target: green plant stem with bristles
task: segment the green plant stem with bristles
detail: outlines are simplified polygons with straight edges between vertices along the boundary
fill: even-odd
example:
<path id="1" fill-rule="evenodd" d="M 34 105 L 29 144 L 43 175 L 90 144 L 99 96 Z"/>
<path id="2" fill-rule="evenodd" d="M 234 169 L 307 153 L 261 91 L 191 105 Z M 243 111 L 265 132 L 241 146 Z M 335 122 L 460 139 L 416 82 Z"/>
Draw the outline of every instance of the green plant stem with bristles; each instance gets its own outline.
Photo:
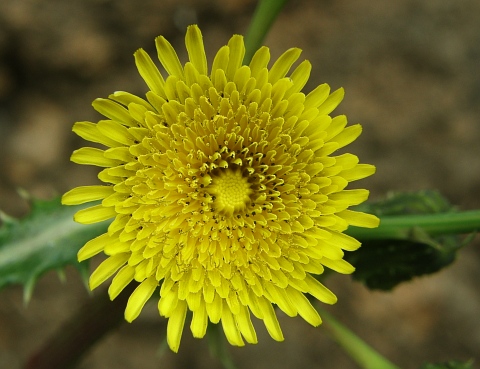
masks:
<path id="1" fill-rule="evenodd" d="M 480 210 L 471 210 L 473 211 L 453 212 L 423 215 L 384 216 L 379 217 L 381 218 L 379 227 L 371 229 L 355 227 L 351 227 L 345 232 L 349 235 L 361 241 L 372 240 L 378 240 L 397 239 L 401 240 L 410 239 L 414 228 L 420 228 L 431 236 L 438 236 L 452 234 L 463 234 L 475 232 L 480 230 Z"/>
<path id="2" fill-rule="evenodd" d="M 399 369 L 398 367 L 390 362 L 360 338 L 326 312 L 324 310 L 318 309 L 324 321 L 327 332 L 362 369 Z"/>
<path id="3" fill-rule="evenodd" d="M 246 54 L 244 60 L 245 64 L 249 63 L 255 53 L 260 47 L 264 39 L 270 28 L 285 4 L 286 4 L 287 0 L 260 0 L 258 4 L 246 34 L 245 39 Z"/>

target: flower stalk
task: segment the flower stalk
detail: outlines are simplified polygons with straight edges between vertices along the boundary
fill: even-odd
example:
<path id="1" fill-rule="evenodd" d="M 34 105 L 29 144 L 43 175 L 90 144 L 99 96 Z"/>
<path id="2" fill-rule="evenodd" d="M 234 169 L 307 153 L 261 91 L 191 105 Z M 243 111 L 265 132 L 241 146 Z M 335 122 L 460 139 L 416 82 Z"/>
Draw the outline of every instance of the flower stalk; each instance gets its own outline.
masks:
<path id="1" fill-rule="evenodd" d="M 420 228 L 432 237 L 451 234 L 463 234 L 475 232 L 480 230 L 480 210 L 474 210 L 470 211 L 455 212 L 421 215 L 388 216 L 381 216 L 380 227 L 369 229 L 365 229 L 357 227 L 350 227 L 346 233 L 353 237 L 362 241 L 373 240 L 378 240 L 397 239 L 401 240 L 410 239 L 414 228 Z"/>
<path id="2" fill-rule="evenodd" d="M 259 49 L 267 33 L 287 1 L 288 0 L 260 0 L 253 16 L 245 37 L 245 42 L 246 52 L 244 62 L 249 63 L 255 52 L 255 51 Z"/>
<path id="3" fill-rule="evenodd" d="M 227 343 L 225 339 L 221 334 L 221 330 L 219 326 L 214 324 L 210 324 L 208 328 L 208 332 L 207 337 L 211 355 L 219 360 L 224 369 L 237 369 L 228 350 Z"/>
<path id="4" fill-rule="evenodd" d="M 342 348 L 362 369 L 399 369 L 398 367 L 390 362 L 360 338 L 322 309 L 321 313 L 325 324 L 326 330 L 329 334 Z"/>

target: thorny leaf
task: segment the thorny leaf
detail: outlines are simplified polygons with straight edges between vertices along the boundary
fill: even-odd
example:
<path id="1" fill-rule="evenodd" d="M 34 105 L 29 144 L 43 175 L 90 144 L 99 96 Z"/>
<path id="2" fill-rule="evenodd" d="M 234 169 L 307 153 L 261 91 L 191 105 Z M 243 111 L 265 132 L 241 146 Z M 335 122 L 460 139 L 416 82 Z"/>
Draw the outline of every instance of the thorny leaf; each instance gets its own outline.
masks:
<path id="1" fill-rule="evenodd" d="M 33 200 L 31 212 L 25 218 L 18 220 L 1 213 L 1 220 L 3 224 L 0 228 L 0 290 L 7 285 L 20 284 L 24 285 L 24 300 L 28 303 L 36 282 L 40 276 L 50 270 L 58 270 L 61 277 L 65 265 L 72 265 L 78 268 L 86 278 L 88 263 L 77 263 L 77 252 L 87 241 L 106 231 L 109 222 L 104 222 L 92 225 L 83 225 L 73 222 L 73 214 L 83 206 L 62 206 L 59 198 L 49 201 Z"/>

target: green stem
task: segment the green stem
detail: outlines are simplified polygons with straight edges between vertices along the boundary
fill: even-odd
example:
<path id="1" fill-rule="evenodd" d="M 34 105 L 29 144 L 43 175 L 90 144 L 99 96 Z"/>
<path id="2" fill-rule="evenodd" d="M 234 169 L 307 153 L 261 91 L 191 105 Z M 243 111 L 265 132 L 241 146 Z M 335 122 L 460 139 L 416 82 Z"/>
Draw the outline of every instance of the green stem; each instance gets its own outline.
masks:
<path id="1" fill-rule="evenodd" d="M 253 16 L 245 37 L 246 55 L 245 53 L 244 63 L 248 64 L 256 51 L 260 48 L 265 37 L 277 16 L 288 0 L 260 0 Z"/>
<path id="2" fill-rule="evenodd" d="M 237 369 L 232 359 L 230 354 L 220 325 L 216 324 L 209 323 L 208 328 L 207 337 L 209 345 L 210 353 L 213 357 L 217 358 L 221 363 L 224 369 Z"/>
<path id="3" fill-rule="evenodd" d="M 363 241 L 367 240 L 386 239 L 407 239 L 411 238 L 413 228 L 421 228 L 431 236 L 438 236 L 450 234 L 462 234 L 475 232 L 480 230 L 480 210 L 468 211 L 452 213 L 443 213 L 423 215 L 385 216 L 380 218 L 380 224 L 378 228 L 370 229 L 355 227 L 350 227 L 346 233 L 353 237 Z"/>
<path id="4" fill-rule="evenodd" d="M 399 368 L 386 359 L 370 346 L 346 327 L 340 323 L 329 314 L 322 309 L 320 312 L 328 332 L 331 336 L 345 351 L 362 369 L 399 369 Z"/>

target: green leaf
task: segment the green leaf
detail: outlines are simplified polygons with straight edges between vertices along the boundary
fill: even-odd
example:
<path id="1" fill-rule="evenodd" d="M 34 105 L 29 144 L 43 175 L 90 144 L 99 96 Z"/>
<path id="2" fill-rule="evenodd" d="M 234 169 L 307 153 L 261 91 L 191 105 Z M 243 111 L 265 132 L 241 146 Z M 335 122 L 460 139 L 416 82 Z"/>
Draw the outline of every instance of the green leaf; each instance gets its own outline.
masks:
<path id="1" fill-rule="evenodd" d="M 388 194 L 386 199 L 375 202 L 369 202 L 362 205 L 362 211 L 366 211 L 378 215 L 376 216 L 406 215 L 424 214 L 441 213 L 451 211 L 455 209 L 438 191 L 432 190 L 422 190 L 424 191 L 412 192 L 392 193 Z"/>
<path id="2" fill-rule="evenodd" d="M 433 364 L 429 363 L 424 364 L 419 368 L 422 369 L 473 369 L 473 361 L 469 361 L 464 363 L 463 362 L 455 361 L 448 361 L 450 362 L 442 363 L 437 363 Z"/>
<path id="3" fill-rule="evenodd" d="M 20 284 L 24 285 L 24 300 L 28 302 L 32 294 L 36 282 L 41 275 L 50 270 L 57 270 L 61 278 L 65 266 L 70 264 L 78 268 L 84 277 L 88 274 L 88 263 L 78 263 L 76 255 L 79 249 L 89 240 L 106 231 L 109 221 L 91 225 L 83 225 L 73 222 L 73 214 L 85 206 L 62 206 L 59 198 L 48 201 L 35 200 L 32 204 L 32 209 L 29 215 L 22 219 L 18 220 L 2 214 L 1 219 L 3 224 L 0 230 L 0 290 L 7 285 Z"/>
<path id="4" fill-rule="evenodd" d="M 457 234 L 450 235 L 432 236 L 422 227 L 412 226 L 404 239 L 370 239 L 362 240 L 362 247 L 354 253 L 348 254 L 347 258 L 356 268 L 353 278 L 362 282 L 371 289 L 390 290 L 400 283 L 411 280 L 415 277 L 436 272 L 452 263 L 455 259 L 457 251 L 468 242 L 470 238 L 464 239 Z M 403 193 L 391 195 L 385 200 L 363 206 L 361 210 L 378 215 L 381 219 L 387 219 L 392 216 L 404 215 L 406 220 L 410 216 L 430 214 L 455 214 L 454 209 L 445 198 L 435 191 L 423 191 L 414 193 Z"/>
<path id="5" fill-rule="evenodd" d="M 408 281 L 416 277 L 434 273 L 451 264 L 455 259 L 457 250 L 459 249 L 461 244 L 446 237 L 438 246 L 426 243 L 398 240 L 371 241 L 365 242 L 359 250 L 354 253 L 349 255 L 348 260 L 357 268 L 353 274 L 353 278 L 362 282 L 371 289 L 390 290 L 402 282 Z"/>

